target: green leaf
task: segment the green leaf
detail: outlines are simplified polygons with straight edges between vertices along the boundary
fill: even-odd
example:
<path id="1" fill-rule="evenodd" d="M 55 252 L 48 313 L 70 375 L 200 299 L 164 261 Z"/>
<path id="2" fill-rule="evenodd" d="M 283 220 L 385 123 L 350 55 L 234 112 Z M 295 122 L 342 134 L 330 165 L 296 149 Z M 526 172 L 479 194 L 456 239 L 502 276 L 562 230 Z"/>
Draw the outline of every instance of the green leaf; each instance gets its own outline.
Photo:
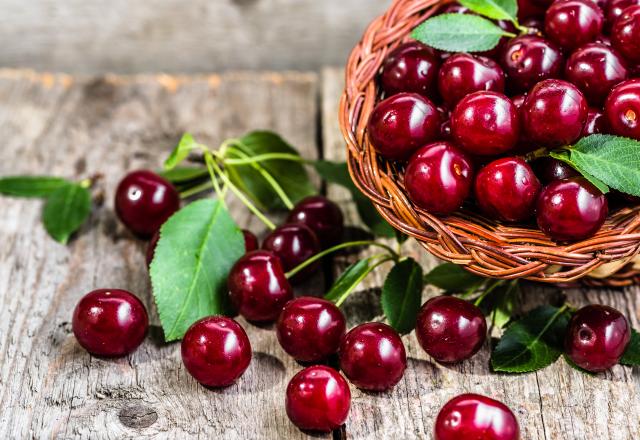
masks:
<path id="1" fill-rule="evenodd" d="M 281 209 L 285 208 L 284 204 L 273 188 L 254 166 L 259 165 L 275 179 L 289 198 L 295 203 L 306 197 L 317 193 L 302 163 L 291 160 L 279 159 L 261 161 L 257 164 L 226 165 L 226 168 L 233 183 L 263 209 Z M 250 157 L 272 153 L 279 153 L 299 155 L 296 150 L 277 134 L 266 131 L 256 131 L 246 135 L 234 144 Z M 238 158 L 233 152 L 229 151 L 227 156 Z"/>
<path id="2" fill-rule="evenodd" d="M 409 258 L 396 264 L 389 273 L 384 283 L 382 291 L 381 301 L 384 313 L 390 325 L 400 333 L 404 334 L 408 333 L 414 328 L 421 303 L 423 284 L 423 274 L 421 266 L 413 259 Z"/>
<path id="3" fill-rule="evenodd" d="M 45 228 L 51 237 L 62 244 L 66 244 L 73 233 L 85 222 L 89 215 L 91 210 L 91 195 L 88 189 L 74 183 L 67 183 L 54 191 L 48 198 L 44 207 L 43 214 L 43 221 Z"/>
<path id="4" fill-rule="evenodd" d="M 622 357 L 619 362 L 621 364 L 631 366 L 640 366 L 640 333 L 634 329 L 632 329 L 631 339 L 629 344 Z"/>
<path id="5" fill-rule="evenodd" d="M 494 304 L 492 311 L 489 316 L 489 320 L 498 328 L 504 328 L 510 321 L 515 311 L 520 295 L 520 284 L 516 281 L 499 287 L 497 292 L 498 296 L 498 300 Z"/>
<path id="6" fill-rule="evenodd" d="M 316 170 L 321 177 L 327 182 L 339 185 L 349 190 L 359 215 L 364 224 L 369 228 L 374 235 L 381 237 L 395 237 L 395 231 L 377 211 L 370 200 L 357 188 L 351 179 L 346 162 L 335 162 L 319 160 L 313 163 Z"/>
<path id="7" fill-rule="evenodd" d="M 495 371 L 515 373 L 529 372 L 538 370 L 554 363 L 562 353 L 564 336 L 570 315 L 565 308 L 558 308 L 550 306 L 542 306 L 535 309 L 519 320 L 513 323 L 507 328 L 492 354 L 491 359 L 492 366 Z"/>
<path id="8" fill-rule="evenodd" d="M 550 152 L 550 156 L 566 163 L 571 166 L 604 194 L 609 193 L 610 189 L 605 183 L 591 175 L 585 171 L 580 169 L 577 169 L 576 165 L 571 162 L 568 151 L 566 150 L 559 152 Z"/>
<path id="9" fill-rule="evenodd" d="M 451 263 L 444 263 L 437 266 L 424 276 L 424 282 L 432 285 L 449 292 L 462 292 L 477 286 L 486 281 L 486 278 L 474 274 L 463 269 L 462 266 Z"/>
<path id="10" fill-rule="evenodd" d="M 453 52 L 473 52 L 490 50 L 494 48 L 502 37 L 511 35 L 487 19 L 475 15 L 459 14 L 443 14 L 428 19 L 412 31 L 413 38 L 436 49 Z"/>
<path id="11" fill-rule="evenodd" d="M 11 176 L 0 178 L 0 194 L 18 197 L 47 197 L 60 188 L 72 183 L 72 182 L 62 178 L 46 176 Z"/>
<path id="12" fill-rule="evenodd" d="M 518 8 L 516 0 L 460 0 L 459 3 L 464 6 L 477 13 L 489 18 L 499 20 L 508 20 L 513 22 L 517 21 L 517 14 Z"/>
<path id="13" fill-rule="evenodd" d="M 194 139 L 192 135 L 188 133 L 184 133 L 178 144 L 170 154 L 168 158 L 165 160 L 164 165 L 165 170 L 171 170 L 188 157 L 191 151 L 199 147 L 199 145 Z"/>
<path id="14" fill-rule="evenodd" d="M 153 291 L 166 341 L 181 339 L 189 326 L 202 317 L 228 313 L 228 293 L 226 280 L 233 263 L 244 254 L 244 240 L 241 231 L 235 224 L 223 204 L 214 199 L 204 199 L 189 204 L 175 214 L 162 226 L 150 272 Z"/>
<path id="15" fill-rule="evenodd" d="M 337 304 L 342 304 L 346 298 L 357 286 L 376 266 L 372 264 L 374 257 L 370 257 L 351 264 L 340 276 L 335 282 L 324 298 Z"/>
<path id="16" fill-rule="evenodd" d="M 209 177 L 208 170 L 202 167 L 176 167 L 169 170 L 165 170 L 158 173 L 160 175 L 175 185 L 180 185 L 191 182 L 195 180 L 202 180 Z"/>

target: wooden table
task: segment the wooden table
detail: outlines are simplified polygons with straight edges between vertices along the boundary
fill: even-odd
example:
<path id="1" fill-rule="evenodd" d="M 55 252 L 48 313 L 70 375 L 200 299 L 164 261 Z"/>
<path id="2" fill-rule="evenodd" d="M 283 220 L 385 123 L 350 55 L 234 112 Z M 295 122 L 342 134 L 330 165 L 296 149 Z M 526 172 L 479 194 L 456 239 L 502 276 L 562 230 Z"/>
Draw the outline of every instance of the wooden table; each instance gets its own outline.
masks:
<path id="1" fill-rule="evenodd" d="M 210 391 L 197 384 L 184 369 L 179 356 L 179 344 L 164 344 L 149 287 L 142 243 L 134 239 L 117 221 L 112 207 L 113 188 L 126 171 L 143 167 L 157 167 L 185 130 L 213 147 L 225 138 L 258 128 L 275 129 L 300 149 L 305 156 L 341 160 L 345 149 L 337 128 L 336 108 L 343 78 L 338 70 L 325 70 L 320 76 L 312 73 L 249 73 L 182 77 L 158 75 L 152 76 L 84 78 L 8 70 L 0 71 L 0 174 L 36 173 L 81 178 L 97 172 L 104 173 L 105 202 L 67 248 L 47 237 L 39 221 L 40 202 L 0 198 L 0 438 L 181 438 L 188 437 L 246 439 L 305 438 L 287 419 L 284 408 L 284 391 L 288 381 L 301 367 L 282 351 L 271 328 L 258 328 L 241 321 L 249 333 L 254 351 L 253 364 L 237 384 L 223 390 Z M 345 426 L 334 438 L 430 438 L 436 412 L 448 399 L 463 392 L 479 392 L 500 399 L 512 408 L 520 421 L 523 439 L 631 439 L 640 437 L 640 369 L 617 366 L 608 372 L 591 377 L 577 372 L 562 361 L 538 373 L 517 376 L 493 374 L 488 368 L 489 344 L 471 360 L 450 368 L 436 364 L 420 349 L 413 334 L 404 337 L 410 363 L 404 378 L 391 392 L 380 394 L 365 393 L 353 388 L 352 410 Z M 137 293 L 149 307 L 153 326 L 144 344 L 129 357 L 113 360 L 95 359 L 78 346 L 70 330 L 71 310 L 83 293 L 99 287 L 121 287 Z M 527 309 L 543 302 L 556 302 L 564 294 L 575 305 L 591 302 L 607 303 L 623 310 L 639 328 L 640 304 L 637 287 L 623 290 L 564 290 L 526 286 L 523 300 Z M 343 306 L 351 326 L 380 314 L 378 295 L 384 270 L 380 270 Z M 328 195 L 341 203 L 351 225 L 359 223 L 347 193 L 330 185 Z M 235 201 L 231 209 L 239 225 L 264 233 L 259 224 Z M 437 263 L 413 242 L 406 248 L 428 268 Z M 299 292 L 323 294 L 321 278 Z M 333 275 L 343 269 L 351 257 L 338 257 L 333 263 Z M 437 293 L 428 287 L 425 297 Z"/>

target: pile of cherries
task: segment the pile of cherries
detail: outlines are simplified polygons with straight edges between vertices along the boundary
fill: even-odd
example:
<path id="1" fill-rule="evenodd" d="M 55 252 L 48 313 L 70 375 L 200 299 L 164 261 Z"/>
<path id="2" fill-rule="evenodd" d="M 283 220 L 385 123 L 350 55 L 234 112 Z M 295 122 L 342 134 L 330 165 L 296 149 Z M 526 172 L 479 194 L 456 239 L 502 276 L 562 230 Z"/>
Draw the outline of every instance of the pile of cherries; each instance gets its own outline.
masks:
<path id="1" fill-rule="evenodd" d="M 481 54 L 443 53 L 416 41 L 404 43 L 390 53 L 381 70 L 379 84 L 385 98 L 375 106 L 368 122 L 368 138 L 379 155 L 389 160 L 405 162 L 404 186 L 411 201 L 419 208 L 434 214 L 447 215 L 461 208 L 472 192 L 477 206 L 487 217 L 503 222 L 527 222 L 535 216 L 540 229 L 555 241 L 562 242 L 585 239 L 597 233 L 608 213 L 608 199 L 594 186 L 567 164 L 548 157 L 527 164 L 522 156 L 541 148 L 552 149 L 573 144 L 582 137 L 598 133 L 620 135 L 640 141 L 640 0 L 520 0 L 520 23 L 530 31 L 512 39 L 503 38 L 495 49 Z M 457 3 L 442 8 L 441 13 L 472 13 Z M 517 32 L 510 22 L 497 22 L 507 31 Z"/>

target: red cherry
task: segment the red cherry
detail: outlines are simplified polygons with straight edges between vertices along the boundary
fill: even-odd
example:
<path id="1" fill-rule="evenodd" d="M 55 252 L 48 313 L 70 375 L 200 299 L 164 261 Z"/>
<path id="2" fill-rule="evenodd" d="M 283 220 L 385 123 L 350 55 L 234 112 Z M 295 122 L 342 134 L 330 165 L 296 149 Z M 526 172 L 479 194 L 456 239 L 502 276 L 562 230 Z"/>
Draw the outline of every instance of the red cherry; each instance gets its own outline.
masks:
<path id="1" fill-rule="evenodd" d="M 211 316 L 198 320 L 187 330 L 181 343 L 181 353 L 183 362 L 188 372 L 200 383 L 209 387 L 224 387 L 232 384 L 245 372 L 251 361 L 251 347 L 249 339 L 243 328 L 233 319 L 220 316 Z"/>
<path id="2" fill-rule="evenodd" d="M 630 64 L 634 65 L 640 63 L 640 5 L 629 7 L 623 11 L 621 16 L 617 19 L 613 26 L 611 34 L 611 41 L 613 46 Z"/>
<path id="3" fill-rule="evenodd" d="M 519 425 L 512 411 L 503 403 L 485 396 L 474 394 L 464 394 L 450 400 L 440 411 L 435 422 L 434 440 L 460 440 L 464 439 L 493 440 L 516 440 L 520 438 Z"/>
<path id="4" fill-rule="evenodd" d="M 279 258 L 271 252 L 265 251 L 253 251 L 240 258 L 234 265 L 231 270 L 227 281 L 232 303 L 238 312 L 249 321 L 262 322 L 274 321 L 279 315 L 284 305 L 293 298 L 293 291 L 286 278 Z"/>
<path id="5" fill-rule="evenodd" d="M 72 322 L 73 332 L 80 345 L 93 355 L 107 357 L 117 357 L 126 355 L 132 352 L 142 343 L 148 329 L 148 316 L 144 305 L 137 297 L 128 291 L 117 289 L 98 289 L 87 294 L 79 301 L 74 310 Z"/>
<path id="6" fill-rule="evenodd" d="M 446 60 L 439 71 L 438 80 L 438 87 L 440 94 L 449 108 L 454 108 L 457 103 L 464 97 L 469 94 L 478 91 L 488 91 L 503 92 L 505 84 L 504 73 L 498 64 L 489 58 L 462 53 L 453 55 Z"/>
<path id="7" fill-rule="evenodd" d="M 301 223 L 291 223 L 282 225 L 271 232 L 263 241 L 262 248 L 272 252 L 279 258 L 286 273 L 290 271 L 320 251 L 320 245 L 316 234 L 307 226 Z M 319 260 L 307 267 L 293 277 L 291 281 L 295 283 L 305 280 L 315 272 L 320 266 Z"/>
<path id="8" fill-rule="evenodd" d="M 308 197 L 297 203 L 286 219 L 288 223 L 302 223 L 309 227 L 316 235 L 322 247 L 327 248 L 339 242 L 342 238 L 344 227 L 344 220 L 342 212 L 339 206 L 325 197 L 319 195 Z"/>
<path id="9" fill-rule="evenodd" d="M 617 20 L 622 14 L 625 9 L 632 6 L 640 5 L 640 0 L 611 0 L 606 8 L 606 25 L 607 29 L 611 29 Z"/>
<path id="10" fill-rule="evenodd" d="M 588 305 L 577 311 L 573 316 L 568 326 L 565 342 L 565 352 L 575 364 L 588 371 L 599 372 L 606 370 L 617 364 L 624 353 L 630 341 L 631 335 L 630 325 L 625 317 L 616 309 L 602 305 Z"/>
<path id="11" fill-rule="evenodd" d="M 284 350 L 296 360 L 302 362 L 318 362 L 337 352 L 341 341 L 346 331 L 346 320 L 339 308 L 329 301 L 320 298 L 302 297 L 290 301 L 285 305 L 278 319 L 276 327 L 277 338 Z"/>
<path id="12" fill-rule="evenodd" d="M 512 39 L 504 49 L 501 59 L 501 64 L 506 74 L 510 89 L 516 92 L 525 92 L 540 81 L 551 78 L 556 78 L 560 76 L 564 61 L 560 50 L 552 43 L 536 35 L 524 35 Z"/>
<path id="13" fill-rule="evenodd" d="M 434 213 L 449 214 L 460 208 L 470 192 L 472 181 L 472 167 L 471 162 L 465 154 L 448 142 L 437 142 L 425 146 L 416 152 L 410 160 L 406 169 L 404 182 L 406 190 L 411 201 L 421 208 Z"/>
<path id="14" fill-rule="evenodd" d="M 624 82 L 615 87 L 608 96 L 605 105 L 605 115 L 607 124 L 610 131 L 613 134 L 640 140 L 640 79 L 633 79 Z"/>
<path id="15" fill-rule="evenodd" d="M 581 134 L 581 137 L 585 137 L 594 134 L 605 133 L 608 131 L 607 126 L 606 119 L 604 115 L 600 110 L 593 108 L 589 108 L 586 122 Z"/>
<path id="16" fill-rule="evenodd" d="M 289 383 L 286 390 L 286 400 L 285 404 L 287 415 L 294 425 L 303 430 L 329 432 L 338 428 L 346 421 L 349 412 L 351 400 L 351 395 L 348 383 L 338 372 L 328 367 L 319 365 L 306 368 L 296 374 Z"/>
<path id="17" fill-rule="evenodd" d="M 252 232 L 245 229 L 242 230 L 245 246 L 245 252 L 249 252 L 257 250 L 259 247 L 258 240 L 256 236 Z"/>
<path id="18" fill-rule="evenodd" d="M 368 124 L 368 132 L 372 145 L 380 155 L 389 160 L 402 160 L 410 156 L 416 149 L 433 140 L 439 135 L 440 125 L 440 120 L 438 112 L 434 104 L 423 96 L 416 94 L 400 93 L 378 103 L 371 114 Z"/>
<path id="19" fill-rule="evenodd" d="M 575 49 L 587 43 L 594 41 L 601 33 L 604 23 L 604 14 L 596 4 L 590 0 L 556 0 L 549 8 L 546 13 L 545 20 L 545 33 L 550 39 L 564 49 L 569 50 Z"/>
<path id="20" fill-rule="evenodd" d="M 526 26 L 525 23 L 530 19 L 540 20 L 538 18 L 544 16 L 545 11 L 551 2 L 540 0 L 517 0 L 518 8 L 517 17 L 520 22 L 522 26 Z"/>
<path id="21" fill-rule="evenodd" d="M 385 391 L 396 385 L 401 379 L 407 366 L 406 353 L 404 345 L 398 333 L 388 325 L 380 323 L 365 323 L 354 328 L 346 334 L 340 346 L 339 352 L 341 369 L 349 380 L 359 388 L 374 391 Z"/>
<path id="22" fill-rule="evenodd" d="M 431 98 L 435 97 L 435 88 L 440 62 L 439 54 L 432 48 L 416 41 L 402 44 L 389 54 L 383 66 L 379 81 L 386 96 L 391 96 L 403 92 L 416 93 Z"/>
<path id="23" fill-rule="evenodd" d="M 576 170 L 566 163 L 550 157 L 543 157 L 535 160 L 533 163 L 533 168 L 536 175 L 540 180 L 545 185 L 557 180 L 561 180 L 581 176 Z"/>

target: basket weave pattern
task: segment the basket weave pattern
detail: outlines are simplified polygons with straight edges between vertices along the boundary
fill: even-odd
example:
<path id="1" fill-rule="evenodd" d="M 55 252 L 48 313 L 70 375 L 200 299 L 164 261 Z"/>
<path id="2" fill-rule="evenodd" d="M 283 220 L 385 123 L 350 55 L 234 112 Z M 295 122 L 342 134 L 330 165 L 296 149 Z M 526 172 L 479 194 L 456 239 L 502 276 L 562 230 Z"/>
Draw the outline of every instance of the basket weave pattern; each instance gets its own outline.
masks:
<path id="1" fill-rule="evenodd" d="M 625 269 L 603 280 L 584 276 L 605 264 L 630 258 L 640 253 L 640 206 L 622 209 L 610 215 L 599 232 L 589 239 L 561 246 L 553 242 L 533 225 L 527 226 L 501 224 L 465 209 L 446 217 L 435 216 L 413 205 L 407 197 L 403 183 L 403 167 L 379 158 L 366 136 L 367 121 L 379 97 L 376 76 L 389 52 L 408 38 L 411 30 L 435 12 L 442 3 L 436 0 L 395 0 L 385 14 L 371 23 L 360 42 L 352 51 L 346 67 L 346 85 L 340 104 L 340 125 L 347 144 L 348 165 L 354 183 L 375 205 L 383 217 L 395 228 L 415 238 L 432 254 L 444 260 L 465 266 L 469 271 L 485 276 L 507 279 L 521 278 L 548 283 L 570 283 L 580 279 L 587 284 L 601 286 L 623 286 L 640 281 L 640 276 L 636 270 Z"/>

